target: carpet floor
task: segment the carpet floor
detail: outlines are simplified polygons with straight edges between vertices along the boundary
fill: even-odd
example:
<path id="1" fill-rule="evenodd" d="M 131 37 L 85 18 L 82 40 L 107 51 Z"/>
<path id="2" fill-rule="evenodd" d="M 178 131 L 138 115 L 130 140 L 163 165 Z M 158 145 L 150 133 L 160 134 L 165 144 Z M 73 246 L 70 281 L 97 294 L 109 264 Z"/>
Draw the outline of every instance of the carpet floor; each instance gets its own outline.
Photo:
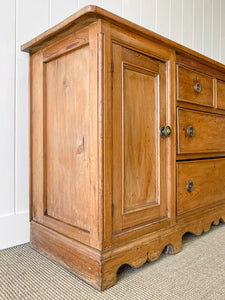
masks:
<path id="1" fill-rule="evenodd" d="M 117 284 L 107 290 L 100 292 L 96 290 L 81 280 L 64 269 L 35 251 L 27 244 L 0 251 L 0 299 L 5 300 L 30 299 L 28 300 L 55 299 L 65 300 L 70 299 L 100 299 L 120 300 L 125 299 L 144 299 L 159 300 L 170 299 L 174 300 L 181 299 L 204 299 L 221 300 L 225 299 L 225 223 L 218 226 L 213 226 L 209 232 L 197 237 L 190 234 L 185 235 L 183 241 L 183 250 L 179 253 L 175 255 L 168 255 L 162 254 L 157 262 L 147 263 L 139 269 L 135 269 L 124 265 L 119 271 Z"/>

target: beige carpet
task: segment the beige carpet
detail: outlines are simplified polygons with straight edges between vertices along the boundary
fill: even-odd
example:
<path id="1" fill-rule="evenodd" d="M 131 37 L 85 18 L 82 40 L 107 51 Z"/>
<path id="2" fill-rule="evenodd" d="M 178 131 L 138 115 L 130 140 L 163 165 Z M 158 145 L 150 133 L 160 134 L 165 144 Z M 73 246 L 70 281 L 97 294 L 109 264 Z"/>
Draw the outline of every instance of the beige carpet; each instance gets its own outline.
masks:
<path id="1" fill-rule="evenodd" d="M 121 299 L 174 299 L 205 299 L 217 299 L 221 300 L 225 299 L 225 223 L 218 226 L 213 226 L 209 232 L 197 237 L 189 234 L 184 237 L 183 244 L 183 251 L 173 256 L 162 254 L 159 260 L 153 263 L 147 263 L 142 267 L 138 269 L 134 269 L 129 267 L 123 267 L 118 276 L 118 283 L 111 288 L 103 292 L 99 292 L 62 268 L 31 249 L 28 244 L 4 250 L 0 252 L 0 300 L 17 299 L 58 299 L 62 300 L 73 299 Z"/>

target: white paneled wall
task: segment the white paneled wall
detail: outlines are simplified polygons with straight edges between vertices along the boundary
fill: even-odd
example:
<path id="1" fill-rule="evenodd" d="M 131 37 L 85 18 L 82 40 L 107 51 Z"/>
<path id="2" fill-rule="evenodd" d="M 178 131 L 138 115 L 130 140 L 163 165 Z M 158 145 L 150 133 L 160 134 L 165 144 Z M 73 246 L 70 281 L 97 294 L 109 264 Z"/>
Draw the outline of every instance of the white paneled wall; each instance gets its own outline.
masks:
<path id="1" fill-rule="evenodd" d="M 78 1 L 76 0 L 68 0 L 64 1 L 60 0 L 50 0 L 49 3 L 49 7 L 50 9 L 48 10 L 49 14 L 49 25 L 52 26 L 58 23 L 63 20 L 70 15 L 77 11 L 78 7 Z"/>
<path id="2" fill-rule="evenodd" d="M 193 41 L 193 47 L 196 51 L 201 52 L 202 52 L 203 38 L 203 12 L 204 14 L 203 8 L 203 4 L 204 0 L 194 0 L 194 4 L 193 27 L 195 31 L 194 30 Z"/>
<path id="3" fill-rule="evenodd" d="M 29 241 L 29 219 L 28 215 L 29 199 L 29 118 L 28 114 L 29 108 L 28 100 L 29 90 L 29 69 L 28 54 L 20 52 L 20 45 L 72 14 L 87 4 L 94 4 L 102 7 L 145 27 L 206 55 L 225 64 L 225 0 L 6 0 L 0 0 L 0 38 L 1 42 L 0 53 L 1 58 L 0 79 L 1 88 L 0 109 L 0 203 L 0 249 Z"/>
<path id="4" fill-rule="evenodd" d="M 13 0 L 10 0 L 5 3 L 5 9 L 0 11 L 0 27 L 5 29 L 0 31 L 0 40 L 2 41 L 0 49 L 1 60 L 0 77 L 1 87 L 0 110 L 1 114 L 0 119 L 0 182 L 0 191 L 1 195 L 0 208 L 1 215 L 7 215 L 14 211 L 14 129 L 15 123 L 14 119 L 15 93 L 15 15 L 14 17 L 15 9 L 15 4 Z"/>
<path id="5" fill-rule="evenodd" d="M 213 1 L 212 12 L 212 56 L 215 60 L 219 60 L 220 58 L 220 30 L 220 18 L 217 16 L 220 16 L 220 0 L 215 0 Z"/>
<path id="6" fill-rule="evenodd" d="M 220 0 L 220 18 L 219 16 L 220 22 L 220 38 L 219 59 L 221 62 L 225 64 L 225 2 L 224 0 Z"/>
<path id="7" fill-rule="evenodd" d="M 170 1 L 166 0 L 161 0 L 156 2 L 156 16 L 155 31 L 159 33 L 164 36 L 169 37 L 170 35 L 170 22 L 171 6 Z"/>

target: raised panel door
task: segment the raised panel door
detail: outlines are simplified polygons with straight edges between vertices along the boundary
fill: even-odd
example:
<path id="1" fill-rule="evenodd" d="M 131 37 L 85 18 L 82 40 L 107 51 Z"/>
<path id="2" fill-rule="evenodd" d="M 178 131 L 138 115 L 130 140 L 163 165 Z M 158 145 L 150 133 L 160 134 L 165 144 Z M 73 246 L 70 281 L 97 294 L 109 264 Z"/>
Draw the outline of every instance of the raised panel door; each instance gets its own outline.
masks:
<path id="1" fill-rule="evenodd" d="M 160 137 L 159 132 L 160 124 L 165 124 L 166 94 L 166 64 L 135 51 L 129 49 L 113 42 L 113 64 L 112 87 L 113 102 L 112 107 L 112 131 L 113 141 L 112 160 L 113 182 L 113 234 L 117 234 L 125 230 L 138 225 L 159 220 L 167 217 L 167 205 L 165 192 L 166 186 L 166 141 Z"/>

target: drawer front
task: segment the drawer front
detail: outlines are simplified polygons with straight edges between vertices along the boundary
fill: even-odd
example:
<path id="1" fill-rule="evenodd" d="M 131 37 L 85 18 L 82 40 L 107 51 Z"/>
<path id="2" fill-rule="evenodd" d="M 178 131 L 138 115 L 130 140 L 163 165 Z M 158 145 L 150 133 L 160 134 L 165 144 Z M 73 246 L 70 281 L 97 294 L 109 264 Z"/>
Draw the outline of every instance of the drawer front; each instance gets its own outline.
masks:
<path id="1" fill-rule="evenodd" d="M 177 98 L 179 101 L 183 101 L 201 105 L 213 107 L 214 103 L 213 96 L 213 80 L 211 77 L 180 66 L 177 66 Z"/>
<path id="2" fill-rule="evenodd" d="M 189 110 L 187 109 L 178 108 L 177 111 L 177 154 L 208 153 L 225 152 L 225 116 L 214 114 Z"/>
<path id="3" fill-rule="evenodd" d="M 218 80 L 217 81 L 217 108 L 221 109 L 225 109 L 225 82 Z"/>
<path id="4" fill-rule="evenodd" d="M 193 209 L 209 206 L 213 204 L 218 202 L 225 201 L 225 159 L 208 159 L 208 160 L 181 162 L 177 162 L 177 213 L 180 214 Z"/>

